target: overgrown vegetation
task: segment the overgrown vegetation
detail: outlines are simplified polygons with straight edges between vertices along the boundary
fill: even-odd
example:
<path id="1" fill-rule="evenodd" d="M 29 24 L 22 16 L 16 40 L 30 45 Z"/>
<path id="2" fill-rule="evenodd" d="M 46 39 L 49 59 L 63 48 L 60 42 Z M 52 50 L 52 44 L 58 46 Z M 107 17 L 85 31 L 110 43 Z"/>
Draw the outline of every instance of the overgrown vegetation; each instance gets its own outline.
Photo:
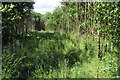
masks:
<path id="1" fill-rule="evenodd" d="M 120 55 L 119 56 L 120 44 L 119 46 L 120 41 L 119 37 L 120 31 L 119 20 L 118 22 L 119 16 L 119 3 L 107 2 L 61 2 L 61 6 L 57 8 L 51 13 L 47 13 L 43 15 L 38 13 L 34 12 L 31 11 L 33 3 L 32 2 L 30 7 L 27 3 L 24 3 L 24 6 L 28 7 L 28 13 L 27 10 L 26 10 L 24 11 L 24 7 L 22 7 L 23 12 L 19 12 L 18 4 L 21 5 L 23 4 L 19 3 L 9 3 L 11 4 L 5 3 L 3 5 L 3 15 L 7 12 L 8 16 L 12 10 L 11 8 L 15 8 L 15 12 L 18 12 L 16 16 L 25 18 L 24 17 L 24 15 L 25 11 L 26 11 L 27 15 L 28 15 L 25 19 L 29 16 L 30 19 L 32 23 L 33 24 L 28 26 L 27 23 L 21 26 L 16 26 L 16 20 L 21 20 L 20 18 L 15 20 L 13 18 L 15 14 L 11 15 L 7 18 L 3 16 L 3 40 L 7 40 L 8 41 L 3 41 L 3 50 L 2 59 L 3 63 L 2 68 L 2 78 L 4 79 L 8 78 L 12 80 L 14 79 L 23 78 L 28 79 L 28 80 L 32 78 L 118 78 L 120 75 L 120 67 L 119 63 Z M 38 18 L 38 21 L 44 21 L 45 25 L 46 31 L 36 31 L 34 21 L 37 20 Z M 8 21 L 11 25 L 5 24 L 8 23 L 4 21 Z M 19 24 L 23 23 L 19 21 Z M 10 18 L 10 20 L 7 19 Z M 10 6 L 10 11 L 9 9 Z M 8 29 L 8 34 L 7 32 Z"/>
<path id="2" fill-rule="evenodd" d="M 49 78 L 95 78 L 100 77 L 105 78 L 105 77 L 109 78 L 118 75 L 117 70 L 117 55 L 115 54 L 110 53 L 108 49 L 106 52 L 107 53 L 103 53 L 104 55 L 103 59 L 100 61 L 99 60 L 97 57 L 97 50 L 98 52 L 96 45 L 97 47 L 96 41 L 92 41 L 91 39 L 93 38 L 85 39 L 80 39 L 79 42 L 74 42 L 77 40 L 74 41 L 69 37 L 64 34 L 61 35 L 60 33 L 56 32 L 47 32 L 49 31 L 44 32 L 40 31 L 41 32 L 33 32 L 26 35 L 30 37 L 28 39 L 22 40 L 21 41 L 17 40 L 15 44 L 15 48 L 13 48 L 11 49 L 12 46 L 7 47 L 3 52 L 3 70 L 3 77 L 8 78 L 13 78 L 13 75 L 15 79 L 16 78 L 20 77 L 23 78 L 29 76 L 27 77 L 42 78 L 42 77 Z M 84 38 L 84 35 L 82 35 L 82 38 Z M 104 40 L 102 42 L 106 43 Z M 78 43 L 80 44 L 75 44 Z"/>

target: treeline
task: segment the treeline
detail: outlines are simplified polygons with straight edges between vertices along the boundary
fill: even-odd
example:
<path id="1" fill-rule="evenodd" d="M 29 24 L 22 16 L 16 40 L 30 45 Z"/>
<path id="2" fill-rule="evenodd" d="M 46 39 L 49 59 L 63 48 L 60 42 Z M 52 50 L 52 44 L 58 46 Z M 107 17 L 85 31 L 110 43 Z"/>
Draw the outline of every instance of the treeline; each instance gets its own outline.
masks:
<path id="1" fill-rule="evenodd" d="M 92 33 L 90 34 L 98 33 L 98 32 L 103 36 L 109 37 L 109 39 L 113 38 L 115 42 L 116 41 L 118 40 L 118 36 L 120 31 L 119 24 L 119 5 L 120 5 L 119 3 L 111 2 L 61 2 L 61 6 L 56 8 L 53 13 L 47 13 L 42 17 L 46 24 L 46 27 L 51 29 L 58 30 L 62 30 L 69 33 L 69 31 L 72 31 L 80 33 L 78 34 L 87 33 Z"/>
<path id="2" fill-rule="evenodd" d="M 119 41 L 120 37 L 119 38 L 120 33 L 119 18 L 119 3 L 111 2 L 61 2 L 61 6 L 56 8 L 53 12 L 54 13 L 47 13 L 42 17 L 46 24 L 46 28 L 54 30 L 60 31 L 60 30 L 66 33 L 73 32 L 77 33 L 78 36 L 76 38 L 80 37 L 81 34 L 91 34 L 93 35 L 98 34 L 98 36 L 107 40 L 112 40 L 113 43 L 114 41 L 114 46 L 120 47 Z M 94 35 L 93 38 L 94 40 Z"/>
<path id="3" fill-rule="evenodd" d="M 9 44 L 9 43 L 12 44 L 14 43 L 16 38 L 20 38 L 20 36 L 23 37 L 24 33 L 28 33 L 32 31 L 39 30 L 45 30 L 43 21 L 40 20 L 41 14 L 39 13 L 34 12 L 33 10 L 33 6 L 34 2 L 20 2 L 22 3 L 14 2 L 2 2 L 1 8 L 3 9 L 1 9 L 2 15 L 2 34 L 3 38 L 2 36 L 3 41 L 2 42 L 3 46 Z"/>

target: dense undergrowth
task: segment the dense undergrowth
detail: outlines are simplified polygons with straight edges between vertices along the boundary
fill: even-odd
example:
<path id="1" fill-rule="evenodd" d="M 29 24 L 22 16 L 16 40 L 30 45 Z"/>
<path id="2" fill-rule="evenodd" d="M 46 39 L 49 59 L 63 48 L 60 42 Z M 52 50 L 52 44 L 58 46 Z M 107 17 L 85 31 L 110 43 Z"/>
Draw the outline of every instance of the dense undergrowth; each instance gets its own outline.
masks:
<path id="1" fill-rule="evenodd" d="M 37 32 L 32 32 L 24 35 L 24 37 L 19 37 L 19 39 L 17 39 L 13 48 L 10 44 L 6 46 L 4 46 L 3 57 L 3 62 L 2 71 L 3 79 L 8 78 L 10 79 L 15 78 L 111 78 L 118 75 L 117 68 L 118 68 L 117 61 L 118 61 L 117 54 L 118 52 L 116 48 L 113 49 L 113 51 L 109 50 L 110 49 L 104 50 L 105 48 L 101 49 L 102 58 L 101 62 L 98 58 L 97 54 L 98 50 L 97 41 L 93 39 L 91 35 L 87 36 L 85 34 L 81 35 L 79 40 L 76 40 L 76 36 L 77 37 L 75 33 L 66 34 L 57 32 L 49 31 L 39 31 Z M 105 44 L 101 46 L 104 46 L 110 42 L 103 39 L 101 39 L 101 42 Z M 97 37 L 98 36 L 94 37 L 97 38 Z"/>

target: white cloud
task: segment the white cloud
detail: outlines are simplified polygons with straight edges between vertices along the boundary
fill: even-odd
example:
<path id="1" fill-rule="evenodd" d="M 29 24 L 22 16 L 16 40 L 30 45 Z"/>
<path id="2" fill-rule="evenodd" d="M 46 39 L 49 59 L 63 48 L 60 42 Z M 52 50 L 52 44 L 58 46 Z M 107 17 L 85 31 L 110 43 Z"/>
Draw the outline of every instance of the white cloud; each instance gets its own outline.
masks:
<path id="1" fill-rule="evenodd" d="M 55 8 L 56 7 L 60 5 L 60 3 L 59 2 L 63 0 L 35 0 L 34 9 L 34 11 L 44 14 L 46 12 L 50 12 L 54 10 Z"/>
<path id="2" fill-rule="evenodd" d="M 53 8 L 37 8 L 33 10 L 39 13 L 43 14 L 47 12 L 51 12 L 55 9 Z"/>

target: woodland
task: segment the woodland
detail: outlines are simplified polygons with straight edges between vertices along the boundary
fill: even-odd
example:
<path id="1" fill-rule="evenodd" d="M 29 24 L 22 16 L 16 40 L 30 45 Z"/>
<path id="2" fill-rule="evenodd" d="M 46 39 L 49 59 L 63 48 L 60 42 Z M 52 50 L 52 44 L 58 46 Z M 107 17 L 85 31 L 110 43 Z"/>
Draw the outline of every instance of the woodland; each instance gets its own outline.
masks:
<path id="1" fill-rule="evenodd" d="M 33 8 L 34 2 L 3 2 L 0 6 L 0 12 L 2 12 L 2 20 L 0 23 L 2 23 L 2 37 L 2 59 L 2 70 L 0 73 L 2 76 L 2 80 L 19 80 L 21 77 L 24 80 L 30 80 L 44 78 L 63 78 L 67 79 L 72 78 L 111 78 L 120 79 L 120 26 L 119 22 L 120 14 L 120 2 L 61 2 L 61 5 L 55 8 L 54 12 L 47 12 L 43 14 L 33 11 L 34 7 Z"/>

